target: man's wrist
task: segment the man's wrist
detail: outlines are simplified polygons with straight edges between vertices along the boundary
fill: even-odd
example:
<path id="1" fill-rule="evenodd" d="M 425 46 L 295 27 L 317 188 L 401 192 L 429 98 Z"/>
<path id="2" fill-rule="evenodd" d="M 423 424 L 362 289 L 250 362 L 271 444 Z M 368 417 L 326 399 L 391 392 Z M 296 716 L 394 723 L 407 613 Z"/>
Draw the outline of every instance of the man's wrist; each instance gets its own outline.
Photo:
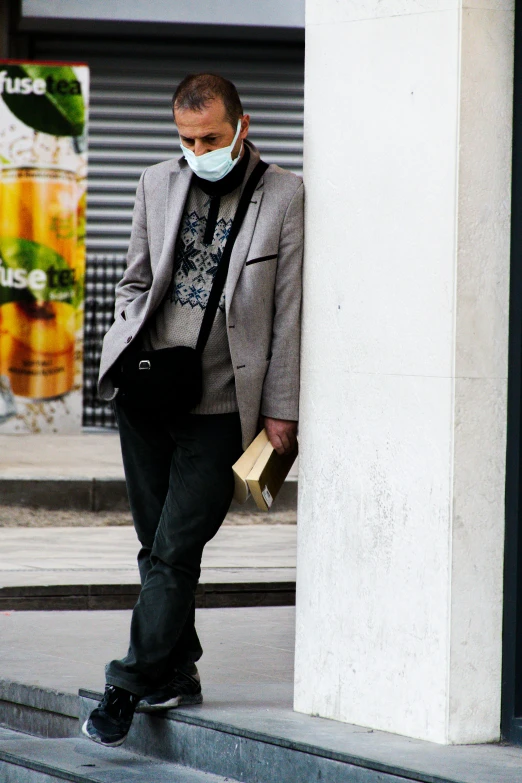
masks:
<path id="1" fill-rule="evenodd" d="M 288 421 L 297 421 L 298 419 L 297 411 L 293 408 L 276 408 L 269 406 L 262 406 L 261 408 L 260 415 L 265 418 L 270 418 L 275 420 Z"/>

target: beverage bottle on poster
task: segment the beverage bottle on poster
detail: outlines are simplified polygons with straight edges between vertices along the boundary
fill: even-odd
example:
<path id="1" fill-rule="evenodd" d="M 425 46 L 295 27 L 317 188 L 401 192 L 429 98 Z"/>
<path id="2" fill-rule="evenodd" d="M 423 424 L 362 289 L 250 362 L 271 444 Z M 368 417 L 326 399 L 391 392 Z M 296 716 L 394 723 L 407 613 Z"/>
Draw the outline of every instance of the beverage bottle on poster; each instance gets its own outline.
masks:
<path id="1" fill-rule="evenodd" d="M 49 400 L 66 394 L 73 388 L 75 373 L 75 344 L 84 269 L 84 246 L 79 235 L 78 216 L 82 214 L 80 200 L 84 201 L 86 160 L 83 143 L 85 124 L 86 104 L 80 68 L 23 63 L 0 65 L 0 375 L 7 377 L 14 395 L 34 400 Z"/>

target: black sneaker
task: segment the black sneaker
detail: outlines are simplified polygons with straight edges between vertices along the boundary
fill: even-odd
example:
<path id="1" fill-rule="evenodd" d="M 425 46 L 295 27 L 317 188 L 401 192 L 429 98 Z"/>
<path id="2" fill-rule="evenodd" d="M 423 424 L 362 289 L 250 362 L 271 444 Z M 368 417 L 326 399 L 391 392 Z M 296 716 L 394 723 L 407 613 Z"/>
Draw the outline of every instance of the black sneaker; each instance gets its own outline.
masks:
<path id="1" fill-rule="evenodd" d="M 106 685 L 105 692 L 101 702 L 91 713 L 89 717 L 82 726 L 82 733 L 90 739 L 105 746 L 114 747 L 121 745 L 125 740 L 130 728 L 135 710 L 140 698 L 130 692 L 116 686 Z"/>
<path id="2" fill-rule="evenodd" d="M 200 677 L 196 669 L 194 674 L 190 674 L 177 670 L 174 677 L 167 685 L 150 695 L 143 698 L 139 703 L 136 709 L 137 712 L 152 713 L 177 707 L 183 704 L 200 704 L 203 700 Z"/>

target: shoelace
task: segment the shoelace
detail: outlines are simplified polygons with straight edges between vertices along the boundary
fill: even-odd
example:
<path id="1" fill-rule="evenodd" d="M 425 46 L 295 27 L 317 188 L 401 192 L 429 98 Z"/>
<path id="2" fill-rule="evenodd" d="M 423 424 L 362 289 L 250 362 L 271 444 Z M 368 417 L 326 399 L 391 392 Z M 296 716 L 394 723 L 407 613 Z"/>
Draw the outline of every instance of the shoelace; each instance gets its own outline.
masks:
<path id="1" fill-rule="evenodd" d="M 107 686 L 101 703 L 99 707 L 118 719 L 125 717 L 128 712 L 133 708 L 139 699 L 132 694 L 124 697 L 120 694 L 118 692 L 115 686 Z"/>

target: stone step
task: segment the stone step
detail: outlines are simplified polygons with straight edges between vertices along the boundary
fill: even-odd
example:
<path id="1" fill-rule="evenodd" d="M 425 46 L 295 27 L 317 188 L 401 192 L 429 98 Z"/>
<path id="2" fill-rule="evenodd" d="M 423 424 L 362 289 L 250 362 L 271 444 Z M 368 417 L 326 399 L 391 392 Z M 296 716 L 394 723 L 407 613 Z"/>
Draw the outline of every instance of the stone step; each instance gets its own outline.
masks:
<path id="1" fill-rule="evenodd" d="M 98 512 L 105 511 L 121 511 L 128 510 L 129 506 L 125 482 L 123 478 L 76 478 L 68 477 L 0 476 L 0 496 L 4 505 L 24 506 L 51 509 L 72 509 Z M 297 480 L 287 480 L 279 492 L 274 507 L 279 511 L 297 509 Z M 232 502 L 231 511 L 238 513 L 251 513 L 257 511 L 254 500 L 250 499 L 243 505 Z"/>
<path id="2" fill-rule="evenodd" d="M 72 783 L 144 783 L 225 783 L 226 779 L 217 775 L 204 773 L 176 764 L 156 760 L 130 752 L 122 748 L 110 749 L 101 747 L 86 739 L 79 738 L 46 740 L 3 732 L 0 735 L 0 782 L 5 783 L 50 783 L 68 781 Z M 229 777 L 227 783 L 234 783 Z"/>
<path id="3" fill-rule="evenodd" d="M 78 736 L 81 725 L 102 694 L 82 690 L 79 697 L 15 683 L 0 682 L 0 704 L 28 708 L 17 713 L 18 724 L 8 710 L 0 715 L 0 721 L 25 732 L 38 731 L 47 737 L 52 730 L 72 732 L 66 740 L 40 739 L 0 728 L 0 783 L 52 783 L 56 780 L 114 783 L 178 783 L 228 782 L 257 783 L 418 783 L 522 783 L 522 751 L 518 748 L 495 745 L 448 747 L 296 713 L 291 709 L 292 686 L 272 681 L 265 684 L 211 685 L 205 688 L 205 703 L 201 705 L 173 710 L 162 717 L 137 715 L 123 749 L 104 749 Z"/>
<path id="4" fill-rule="evenodd" d="M 48 688 L 0 679 L 0 724 L 9 729 L 44 738 L 58 738 L 77 737 L 79 733 L 79 701 L 78 696 L 68 693 L 61 692 Z"/>
<path id="5" fill-rule="evenodd" d="M 49 509 L 70 509 L 94 511 L 127 511 L 129 506 L 125 482 L 122 478 L 111 478 L 107 479 L 84 477 L 75 478 L 61 477 L 8 476 L 10 477 L 0 477 L 0 495 L 3 505 L 24 506 Z"/>
<path id="6" fill-rule="evenodd" d="M 179 708 L 162 716 L 136 715 L 125 745 L 130 751 L 190 767 L 231 780 L 239 780 L 245 783 L 349 783 L 405 783 L 412 780 L 421 783 L 455 783 L 449 779 L 419 775 L 411 770 L 398 770 L 391 764 L 321 745 L 321 731 L 338 728 L 334 722 L 314 719 L 288 711 L 285 715 L 273 715 L 270 709 L 261 712 L 257 707 L 240 710 L 249 696 L 242 700 L 234 690 L 230 690 L 230 704 L 225 703 L 222 709 L 202 706 Z M 102 695 L 80 689 L 80 724 L 84 721 Z M 295 727 L 305 729 L 297 740 Z M 342 734 L 345 727 L 338 723 Z"/>
<path id="7" fill-rule="evenodd" d="M 126 743 L 127 750 L 188 766 L 245 783 L 412 783 L 522 783 L 522 752 L 517 748 L 506 748 L 500 745 L 462 746 L 444 746 L 294 712 L 291 708 L 292 687 L 272 682 L 265 685 L 212 686 L 204 689 L 205 702 L 201 705 L 173 709 L 161 718 L 137 714 Z M 99 699 L 99 695 L 80 690 L 80 721 L 84 720 Z"/>
<path id="8" fill-rule="evenodd" d="M 155 759 L 161 770 L 165 764 L 170 775 L 180 765 L 183 770 L 199 770 L 205 777 L 170 777 L 169 781 L 243 781 L 247 783 L 307 783 L 314 780 L 324 783 L 398 783 L 429 780 L 423 776 L 393 774 L 393 765 L 363 758 L 329 746 L 319 747 L 330 730 L 344 732 L 344 725 L 299 715 L 288 709 L 291 688 L 273 685 L 230 688 L 223 694 L 221 688 L 206 688 L 207 706 L 174 710 L 162 717 L 136 715 L 124 748 L 134 759 Z M 78 736 L 83 722 L 102 696 L 96 692 L 80 691 L 80 698 L 47 689 L 0 681 L 0 722 L 19 732 L 0 731 L 0 781 L 10 783 L 40 783 L 39 775 L 48 775 L 40 780 L 44 783 L 59 780 L 97 781 L 81 763 L 96 763 L 89 759 L 78 762 L 78 753 L 83 757 L 101 750 L 107 762 L 113 761 L 120 771 L 121 749 L 102 749 Z M 66 760 L 50 770 L 46 765 L 48 759 L 54 760 L 57 751 Z M 142 777 L 111 777 L 103 780 L 134 782 Z M 268 695 L 268 702 L 275 708 L 261 709 L 261 700 Z M 160 783 L 161 777 L 151 777 L 146 783 Z M 11 777 L 2 778 L 4 762 Z M 33 734 L 36 744 L 29 744 L 27 734 Z M 31 771 L 22 772 L 10 769 L 17 766 Z M 429 777 L 430 783 L 443 779 Z M 73 771 L 77 777 L 66 777 Z M 231 701 L 223 703 L 223 695 Z M 95 768 L 101 773 L 106 767 Z M 11 745 L 4 744 L 10 738 Z"/>
<path id="9" fill-rule="evenodd" d="M 138 584 L 102 584 L 80 585 L 42 585 L 7 587 L 0 588 L 0 611 L 65 610 L 115 610 L 132 609 L 136 602 L 140 588 Z M 223 608 L 269 606 L 295 606 L 295 582 L 256 582 L 247 582 L 199 583 L 196 593 L 196 608 Z"/>

